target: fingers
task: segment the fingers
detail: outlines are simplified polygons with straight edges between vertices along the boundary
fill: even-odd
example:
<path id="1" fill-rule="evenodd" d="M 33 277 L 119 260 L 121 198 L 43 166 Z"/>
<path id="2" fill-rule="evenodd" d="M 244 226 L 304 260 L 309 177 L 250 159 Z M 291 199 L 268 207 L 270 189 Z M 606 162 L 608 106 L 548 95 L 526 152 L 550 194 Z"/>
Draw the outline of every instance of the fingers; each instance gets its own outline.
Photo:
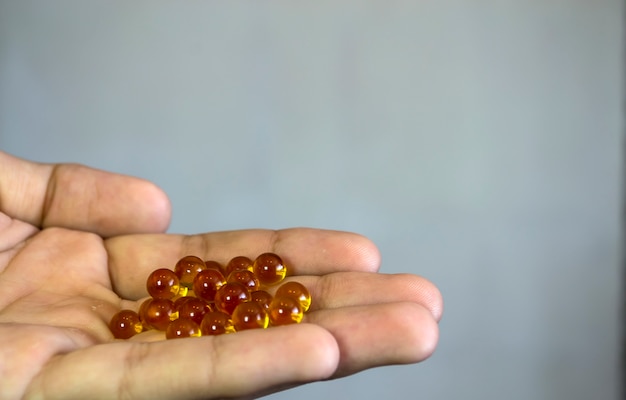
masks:
<path id="1" fill-rule="evenodd" d="M 11 399 L 23 398 L 22 394 L 37 371 L 55 354 L 73 351 L 79 346 L 85 346 L 91 344 L 90 339 L 74 330 L 67 334 L 60 332 L 58 328 L 38 325 L 7 323 L 0 323 L 0 361 L 0 383 L 2 398 Z"/>
<path id="2" fill-rule="evenodd" d="M 146 296 L 145 282 L 150 272 L 159 267 L 173 268 L 175 262 L 183 256 L 191 254 L 225 263 L 234 256 L 243 255 L 253 258 L 264 252 L 271 251 L 280 255 L 288 267 L 288 275 L 317 275 L 340 271 L 376 271 L 380 263 L 380 255 L 375 245 L 368 239 L 354 233 L 302 228 L 278 230 L 248 230 L 210 233 L 192 236 L 176 235 L 130 235 L 108 239 L 105 243 L 109 256 L 109 267 L 114 289 L 122 298 L 137 299 Z"/>
<path id="3" fill-rule="evenodd" d="M 321 326 L 330 332 L 337 342 L 340 350 L 340 360 L 338 368 L 333 377 L 340 377 L 356 373 L 371 368 L 388 365 L 415 363 L 425 360 L 433 353 L 438 342 L 438 324 L 429 310 L 419 304 L 410 302 L 397 302 L 319 311 L 308 314 L 306 321 Z"/>
<path id="4" fill-rule="evenodd" d="M 170 214 L 170 204 L 165 194 L 158 188 L 149 182 L 136 178 L 105 172 L 74 164 L 42 164 L 26 161 L 0 152 L 0 210 L 10 216 L 42 228 L 54 226 L 85 230 L 97 233 L 103 236 L 140 232 L 164 232 L 169 224 Z"/>
<path id="5" fill-rule="evenodd" d="M 22 221 L 14 219 L 5 214 L 0 211 L 0 252 L 13 248 L 22 242 L 27 238 L 35 234 L 39 230 L 35 227 Z"/>
<path id="6" fill-rule="evenodd" d="M 121 341 L 89 347 L 55 357 L 33 381 L 25 397 L 38 397 L 72 399 L 95 398 L 141 398 L 162 399 L 223 398 L 250 397 L 282 388 L 313 381 L 340 377 L 378 366 L 419 362 L 431 355 L 438 341 L 438 326 L 427 309 L 415 303 L 400 302 L 375 305 L 316 311 L 307 318 L 308 323 L 264 330 L 255 330 L 220 336 L 150 342 Z"/>
<path id="7" fill-rule="evenodd" d="M 300 277 L 296 278 L 309 288 L 313 299 L 310 309 L 305 318 L 306 322 L 320 325 L 329 331 L 337 340 L 340 350 L 340 363 L 335 378 L 355 373 L 369 368 L 388 365 L 420 362 L 429 357 L 436 347 L 439 335 L 438 322 L 442 316 L 443 302 L 440 292 L 432 283 L 421 277 L 408 274 L 385 275 L 372 273 L 354 272 L 340 272 L 317 277 Z"/>
<path id="8" fill-rule="evenodd" d="M 180 339 L 147 343 L 127 341 L 91 347 L 61 356 L 52 361 L 34 381 L 25 397 L 75 399 L 94 398 L 136 398 L 167 399 L 226 398 L 248 396 L 267 391 L 273 387 L 325 379 L 334 373 L 338 364 L 339 352 L 334 338 L 325 330 L 310 323 L 296 326 L 241 332 L 236 334 L 190 339 Z"/>
<path id="9" fill-rule="evenodd" d="M 380 256 L 374 245 L 367 239 L 354 234 L 308 229 L 292 229 L 281 231 L 263 231 L 259 230 L 215 233 L 195 236 L 136 235 L 109 239 L 106 243 L 110 258 L 110 269 L 115 287 L 120 294 L 130 299 L 145 296 L 145 278 L 150 271 L 160 265 L 159 260 L 168 260 L 165 265 L 172 264 L 183 255 L 193 254 L 223 262 L 235 255 L 246 255 L 250 257 L 265 251 L 274 251 L 281 255 L 291 267 L 292 278 L 305 284 L 312 292 L 313 301 L 310 312 L 306 315 L 306 323 L 324 328 L 336 341 L 340 354 L 337 370 L 332 377 L 339 377 L 377 366 L 418 362 L 430 356 L 438 341 L 438 321 L 441 317 L 443 307 L 441 295 L 435 286 L 423 278 L 409 274 L 387 275 L 371 273 L 379 268 Z"/>
<path id="10" fill-rule="evenodd" d="M 372 305 L 384 303 L 392 303 L 400 301 L 417 303 L 429 311 L 436 322 L 441 319 L 443 311 L 443 300 L 440 292 L 434 284 L 422 277 L 410 274 L 377 274 L 358 272 L 339 272 L 318 277 L 298 277 L 294 279 L 304 284 L 311 293 L 312 301 L 310 311 L 357 306 Z"/>
<path id="11" fill-rule="evenodd" d="M 374 305 L 315 311 L 307 317 L 307 323 L 271 329 L 246 331 L 220 336 L 150 342 L 121 341 L 88 347 L 57 356 L 37 375 L 28 389 L 25 398 L 73 399 L 94 398 L 142 398 L 161 399 L 226 398 L 249 397 L 308 382 L 340 377 L 378 366 L 419 362 L 431 355 L 438 341 L 438 327 L 430 312 L 419 304 L 407 302 L 398 302 Z"/>
<path id="12" fill-rule="evenodd" d="M 147 398 L 156 399 L 175 398 L 179 399 L 248 397 L 282 388 L 313 381 L 340 377 L 378 366 L 419 362 L 431 355 L 437 343 L 438 331 L 437 325 L 429 311 L 415 303 L 400 302 L 369 306 L 317 311 L 308 316 L 308 323 L 264 330 L 255 330 L 220 336 L 150 342 L 121 341 L 89 347 L 55 357 L 32 382 L 25 397 L 74 399 L 93 398 Z"/>
<path id="13" fill-rule="evenodd" d="M 175 235 L 135 235 L 112 238 L 105 242 L 109 256 L 109 266 L 114 288 L 119 295 L 128 299 L 138 299 L 146 296 L 145 281 L 151 271 L 162 266 L 171 266 L 184 254 L 195 254 L 205 258 L 215 259 L 223 263 L 235 255 L 247 255 L 252 257 L 265 251 L 274 251 L 281 255 L 291 268 L 290 275 L 294 275 L 311 290 L 313 299 L 312 309 L 335 308 L 348 306 L 403 301 L 417 302 L 427 308 L 437 321 L 441 316 L 443 307 L 441 295 L 435 286 L 426 279 L 409 274 L 389 275 L 362 273 L 378 269 L 380 256 L 376 248 L 367 238 L 351 233 L 301 228 L 278 231 L 256 230 L 213 233 L 190 237 Z"/>

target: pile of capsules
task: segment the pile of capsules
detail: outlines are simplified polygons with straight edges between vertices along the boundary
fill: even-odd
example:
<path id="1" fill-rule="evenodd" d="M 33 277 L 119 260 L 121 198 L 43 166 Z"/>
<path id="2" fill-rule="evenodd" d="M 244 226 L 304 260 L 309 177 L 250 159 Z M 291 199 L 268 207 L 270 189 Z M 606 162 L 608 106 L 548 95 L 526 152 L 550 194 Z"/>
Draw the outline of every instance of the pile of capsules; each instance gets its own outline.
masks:
<path id="1" fill-rule="evenodd" d="M 225 334 L 244 330 L 300 323 L 311 302 L 310 293 L 304 285 L 295 281 L 283 282 L 287 271 L 282 259 L 275 253 L 263 253 L 254 260 L 244 256 L 234 257 L 224 266 L 215 261 L 207 261 L 192 255 L 181 258 L 175 265 L 174 269 L 160 268 L 153 271 L 147 279 L 146 288 L 150 297 L 141 304 L 138 312 L 131 310 L 122 310 L 114 315 L 108 325 L 115 338 L 127 339 L 141 332 L 153 329 L 164 331 L 167 339 Z M 269 293 L 274 287 L 278 287 L 274 294 Z"/>

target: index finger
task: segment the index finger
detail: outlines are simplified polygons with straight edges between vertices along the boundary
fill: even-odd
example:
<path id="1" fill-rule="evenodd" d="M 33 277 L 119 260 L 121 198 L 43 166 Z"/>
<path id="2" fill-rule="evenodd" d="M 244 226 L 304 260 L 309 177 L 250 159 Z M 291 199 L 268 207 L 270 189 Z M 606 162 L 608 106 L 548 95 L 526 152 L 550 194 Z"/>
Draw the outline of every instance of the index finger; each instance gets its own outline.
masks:
<path id="1" fill-rule="evenodd" d="M 146 296 L 145 282 L 148 276 L 154 269 L 164 267 L 172 269 L 177 260 L 187 255 L 195 255 L 206 260 L 211 259 L 224 264 L 233 257 L 243 255 L 253 259 L 258 255 L 265 252 L 276 252 L 284 261 L 288 269 L 288 275 L 319 275 L 342 271 L 377 271 L 380 265 L 380 254 L 375 245 L 365 237 L 354 233 L 307 228 L 294 228 L 281 230 L 246 230 L 217 232 L 188 236 L 184 235 L 160 234 L 130 235 L 111 238 L 104 242 L 109 256 L 109 269 L 113 287 L 122 298 L 137 299 Z"/>

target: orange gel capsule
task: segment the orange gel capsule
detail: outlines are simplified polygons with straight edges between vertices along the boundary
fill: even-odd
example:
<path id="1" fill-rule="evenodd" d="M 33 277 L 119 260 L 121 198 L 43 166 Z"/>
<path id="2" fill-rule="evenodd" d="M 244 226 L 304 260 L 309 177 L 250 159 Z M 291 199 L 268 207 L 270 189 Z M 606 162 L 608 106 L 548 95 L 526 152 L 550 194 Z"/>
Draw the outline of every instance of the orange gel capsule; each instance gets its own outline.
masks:
<path id="1" fill-rule="evenodd" d="M 164 268 L 159 268 L 152 272 L 149 276 L 146 283 L 146 287 L 149 295 L 154 298 L 172 299 L 178 294 L 180 286 L 178 278 L 174 271 Z"/>
<path id="2" fill-rule="evenodd" d="M 177 313 L 175 309 L 174 302 L 168 299 L 148 299 L 140 306 L 139 317 L 145 328 L 150 329 L 155 329 L 165 331 L 170 321 L 177 318 Z"/>
<path id="3" fill-rule="evenodd" d="M 226 283 L 226 280 L 220 270 L 211 268 L 207 268 L 196 275 L 193 282 L 193 289 L 195 296 L 209 302 L 213 302 L 218 289 Z"/>
<path id="4" fill-rule="evenodd" d="M 216 309 L 231 315 L 237 305 L 250 300 L 250 295 L 248 289 L 243 284 L 236 282 L 228 282 L 218 290 L 215 296 L 215 305 Z"/>
<path id="5" fill-rule="evenodd" d="M 261 285 L 268 286 L 276 284 L 285 278 L 287 270 L 281 258 L 277 255 L 273 253 L 263 253 L 256 258 L 253 265 L 253 271 L 261 284 Z"/>
<path id="6" fill-rule="evenodd" d="M 268 292 L 264 290 L 258 290 L 251 292 L 251 301 L 256 302 L 259 304 L 267 311 L 269 310 L 269 306 L 273 298 L 273 296 Z"/>
<path id="7" fill-rule="evenodd" d="M 212 260 L 204 260 L 206 268 L 209 268 L 216 269 L 223 273 L 224 272 L 224 268 L 219 262 Z"/>
<path id="8" fill-rule="evenodd" d="M 166 339 L 170 339 L 190 337 L 201 337 L 201 332 L 200 327 L 197 323 L 192 320 L 188 318 L 178 318 L 178 319 L 171 321 L 168 325 L 165 332 L 166 334 Z"/>
<path id="9" fill-rule="evenodd" d="M 194 321 L 195 323 L 200 324 L 205 314 L 210 311 L 209 305 L 203 300 L 199 298 L 192 298 L 184 302 L 177 308 L 178 314 L 178 318 L 188 318 Z"/>
<path id="10" fill-rule="evenodd" d="M 278 297 L 284 296 L 293 298 L 299 301 L 304 313 L 305 312 L 308 311 L 311 303 L 311 296 L 309 291 L 304 285 L 299 282 L 295 281 L 291 281 L 283 284 L 277 289 L 275 296 Z"/>
<path id="11" fill-rule="evenodd" d="M 258 279 L 251 271 L 247 270 L 235 270 L 228 275 L 227 282 L 238 282 L 244 285 L 251 292 L 260 289 L 260 284 Z"/>
<path id="12" fill-rule="evenodd" d="M 236 256 L 229 261 L 226 265 L 225 270 L 226 275 L 232 274 L 231 273 L 236 270 L 248 270 L 252 271 L 253 262 L 250 258 L 243 256 Z"/>
<path id="13" fill-rule="evenodd" d="M 299 323 L 303 320 L 303 312 L 301 307 L 299 301 L 289 297 L 275 297 L 272 301 L 269 308 L 269 315 L 270 323 L 275 326 Z"/>
<path id="14" fill-rule="evenodd" d="M 235 331 L 231 317 L 227 314 L 220 311 L 213 311 L 207 313 L 204 317 L 201 324 L 201 329 L 202 335 L 217 335 L 236 332 Z"/>
<path id="15" fill-rule="evenodd" d="M 264 329 L 268 327 L 269 320 L 266 312 L 262 306 L 255 302 L 246 302 L 238 305 L 234 310 L 232 316 L 232 320 L 236 331 L 251 329 Z"/>
<path id="16" fill-rule="evenodd" d="M 143 331 L 143 326 L 137 313 L 131 310 L 121 310 L 113 316 L 110 322 L 109 327 L 115 338 L 122 339 L 127 339 Z"/>
<path id="17" fill-rule="evenodd" d="M 198 257 L 190 255 L 182 258 L 177 262 L 174 268 L 175 273 L 179 279 L 180 285 L 191 288 L 193 281 L 195 277 L 198 273 L 206 268 L 204 261 Z"/>

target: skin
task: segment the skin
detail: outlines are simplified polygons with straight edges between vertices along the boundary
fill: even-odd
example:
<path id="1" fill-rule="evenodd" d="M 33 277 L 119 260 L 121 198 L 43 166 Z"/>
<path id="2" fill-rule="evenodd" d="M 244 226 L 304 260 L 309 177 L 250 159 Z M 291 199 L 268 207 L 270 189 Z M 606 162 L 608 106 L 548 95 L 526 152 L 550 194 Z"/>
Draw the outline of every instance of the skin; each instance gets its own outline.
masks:
<path id="1" fill-rule="evenodd" d="M 165 194 L 150 182 L 72 164 L 43 164 L 29 162 L 0 152 L 0 384 L 4 398 L 48 399 L 121 398 L 180 399 L 253 398 L 309 382 L 343 377 L 370 368 L 386 365 L 415 363 L 429 358 L 436 346 L 443 305 L 441 295 L 434 285 L 422 277 L 406 274 L 388 275 L 378 273 L 380 255 L 374 244 L 366 238 L 352 233 L 303 228 L 280 230 L 249 230 L 188 235 L 165 234 L 171 217 L 170 204 Z M 127 340 L 113 339 L 107 324 L 113 314 L 123 308 L 136 309 L 146 294 L 145 279 L 154 268 L 171 265 L 188 253 L 224 263 L 237 254 L 252 257 L 267 251 L 277 252 L 291 268 L 288 277 L 304 283 L 311 291 L 313 302 L 303 324 L 211 337 L 165 340 L 162 333 L 149 331 Z"/>

